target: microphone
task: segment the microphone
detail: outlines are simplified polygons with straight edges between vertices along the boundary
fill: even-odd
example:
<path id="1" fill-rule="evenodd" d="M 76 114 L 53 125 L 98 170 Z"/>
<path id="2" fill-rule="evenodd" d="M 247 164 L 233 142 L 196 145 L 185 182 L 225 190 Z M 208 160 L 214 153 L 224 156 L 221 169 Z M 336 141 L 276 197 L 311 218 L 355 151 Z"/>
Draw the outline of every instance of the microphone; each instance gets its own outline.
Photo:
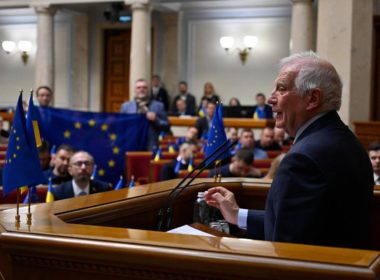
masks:
<path id="1" fill-rule="evenodd" d="M 179 196 L 191 183 L 195 179 L 202 173 L 204 169 L 208 168 L 215 160 L 212 158 L 216 158 L 229 149 L 239 141 L 237 140 L 232 142 L 228 139 L 220 145 L 207 157 L 201 162 L 189 173 L 172 189 L 160 210 L 159 211 L 157 221 L 157 229 L 161 231 L 169 228 L 171 221 L 171 208 L 175 201 Z M 189 177 L 193 175 L 196 170 L 200 171 L 193 177 L 182 187 L 181 186 Z M 167 222 L 164 224 L 165 220 Z"/>

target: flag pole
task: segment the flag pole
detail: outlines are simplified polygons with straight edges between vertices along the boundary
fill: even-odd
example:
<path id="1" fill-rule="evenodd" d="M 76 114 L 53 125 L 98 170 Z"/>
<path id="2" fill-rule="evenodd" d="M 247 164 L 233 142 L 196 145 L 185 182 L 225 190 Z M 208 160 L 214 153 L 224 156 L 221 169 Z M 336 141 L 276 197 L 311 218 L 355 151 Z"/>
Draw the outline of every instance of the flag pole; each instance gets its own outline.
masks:
<path id="1" fill-rule="evenodd" d="M 16 197 L 17 208 L 16 209 L 16 214 L 15 218 L 16 224 L 19 224 L 20 222 L 19 205 L 20 197 L 20 190 L 21 189 L 17 188 Z"/>
<path id="2" fill-rule="evenodd" d="M 31 189 L 29 186 L 28 193 L 29 193 L 28 200 L 28 206 L 27 221 L 27 225 L 29 225 L 30 226 L 32 222 L 32 213 L 30 211 L 31 202 L 32 194 Z"/>

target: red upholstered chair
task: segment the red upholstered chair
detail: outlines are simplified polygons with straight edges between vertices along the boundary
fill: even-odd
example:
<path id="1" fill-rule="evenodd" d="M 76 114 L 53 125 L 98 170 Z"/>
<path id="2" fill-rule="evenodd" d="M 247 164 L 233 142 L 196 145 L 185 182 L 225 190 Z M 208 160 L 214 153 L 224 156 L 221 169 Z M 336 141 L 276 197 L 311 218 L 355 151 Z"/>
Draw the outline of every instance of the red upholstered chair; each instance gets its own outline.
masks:
<path id="1" fill-rule="evenodd" d="M 16 190 L 13 191 L 8 194 L 7 196 L 3 197 L 3 190 L 1 186 L 0 188 L 0 204 L 8 204 L 17 203 L 17 195 Z M 47 187 L 46 185 L 42 185 L 38 187 L 37 188 L 37 193 L 39 200 L 40 203 L 45 202 L 46 198 L 47 191 Z M 24 192 L 20 197 L 20 203 L 22 203 L 25 198 L 27 192 Z"/>
<path id="2" fill-rule="evenodd" d="M 273 158 L 272 159 L 276 157 L 284 151 L 280 150 L 270 150 L 265 152 L 267 153 L 267 154 L 269 158 Z"/>
<path id="3" fill-rule="evenodd" d="M 0 144 L 0 151 L 6 151 L 7 149 L 7 144 Z"/>
<path id="4" fill-rule="evenodd" d="M 253 165 L 254 167 L 259 168 L 269 168 L 271 166 L 272 158 L 268 158 L 270 159 L 255 159 Z"/>
<path id="5" fill-rule="evenodd" d="M 150 169 L 150 182 L 156 182 L 160 181 L 160 174 L 161 170 L 165 164 L 166 164 L 173 160 L 171 159 L 162 159 L 157 161 L 151 160 L 150 163 L 151 168 Z"/>
<path id="6" fill-rule="evenodd" d="M 136 152 L 127 152 L 126 155 L 126 170 L 125 174 L 127 179 L 129 180 L 133 174 L 135 181 L 142 183 L 148 183 L 149 179 L 149 175 L 150 161 L 152 158 L 152 152 L 148 151 L 149 152 L 138 151 Z"/>
<path id="7" fill-rule="evenodd" d="M 0 151 L 0 160 L 5 160 L 6 156 L 6 151 Z"/>

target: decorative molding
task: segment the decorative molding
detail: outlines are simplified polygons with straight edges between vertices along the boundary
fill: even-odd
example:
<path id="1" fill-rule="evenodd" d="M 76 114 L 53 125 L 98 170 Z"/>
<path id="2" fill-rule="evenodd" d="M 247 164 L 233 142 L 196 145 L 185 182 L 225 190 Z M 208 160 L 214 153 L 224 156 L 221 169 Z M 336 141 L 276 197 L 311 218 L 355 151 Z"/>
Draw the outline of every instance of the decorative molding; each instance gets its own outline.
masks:
<path id="1" fill-rule="evenodd" d="M 49 268 L 50 272 L 53 269 L 57 269 L 61 272 L 64 270 L 77 271 L 91 273 L 97 273 L 105 275 L 122 276 L 128 276 L 129 279 L 152 279 L 173 280 L 177 279 L 196 280 L 212 280 L 217 278 L 206 276 L 193 276 L 186 274 L 186 275 L 178 273 L 168 272 L 163 272 L 151 270 L 146 266 L 142 269 L 112 265 L 106 265 L 98 263 L 97 264 L 88 262 L 41 257 L 17 254 L 9 254 L 14 264 L 20 267 L 30 267 L 36 266 Z"/>

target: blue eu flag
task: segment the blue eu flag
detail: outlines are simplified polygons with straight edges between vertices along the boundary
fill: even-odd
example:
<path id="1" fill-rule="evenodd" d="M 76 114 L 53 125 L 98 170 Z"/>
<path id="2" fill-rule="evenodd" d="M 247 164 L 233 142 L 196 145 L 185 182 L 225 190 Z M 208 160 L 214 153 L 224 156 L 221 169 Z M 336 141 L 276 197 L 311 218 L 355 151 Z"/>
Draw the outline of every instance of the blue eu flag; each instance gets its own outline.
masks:
<path id="1" fill-rule="evenodd" d="M 211 126 L 209 129 L 208 134 L 207 145 L 205 149 L 205 157 L 207 157 L 211 154 L 222 144 L 227 140 L 223 121 L 222 113 L 223 107 L 222 109 L 222 104 L 218 104 L 215 110 L 213 117 Z M 228 150 L 224 153 L 217 157 L 216 154 L 205 163 L 208 164 L 214 161 L 223 159 L 228 157 L 231 155 L 230 154 Z"/>
<path id="2" fill-rule="evenodd" d="M 49 143 L 58 147 L 60 144 L 68 144 L 72 146 L 77 150 L 83 150 L 88 152 L 94 157 L 97 168 L 96 178 L 100 180 L 112 183 L 114 185 L 118 182 L 120 175 L 124 173 L 125 167 L 125 152 L 132 151 L 144 150 L 146 146 L 146 142 L 141 139 L 147 139 L 148 127 L 148 122 L 145 115 L 139 114 L 104 113 L 86 112 L 63 109 L 51 108 L 41 108 L 42 113 L 41 115 L 44 128 L 45 138 Z"/>
<path id="3" fill-rule="evenodd" d="M 25 186 L 37 185 L 43 183 L 45 180 L 40 165 L 36 143 L 34 138 L 30 138 L 26 128 L 26 119 L 22 104 L 22 94 L 20 94 L 18 101 L 10 134 L 3 174 L 3 189 L 4 195 L 8 194 L 11 191 L 20 187 Z"/>

